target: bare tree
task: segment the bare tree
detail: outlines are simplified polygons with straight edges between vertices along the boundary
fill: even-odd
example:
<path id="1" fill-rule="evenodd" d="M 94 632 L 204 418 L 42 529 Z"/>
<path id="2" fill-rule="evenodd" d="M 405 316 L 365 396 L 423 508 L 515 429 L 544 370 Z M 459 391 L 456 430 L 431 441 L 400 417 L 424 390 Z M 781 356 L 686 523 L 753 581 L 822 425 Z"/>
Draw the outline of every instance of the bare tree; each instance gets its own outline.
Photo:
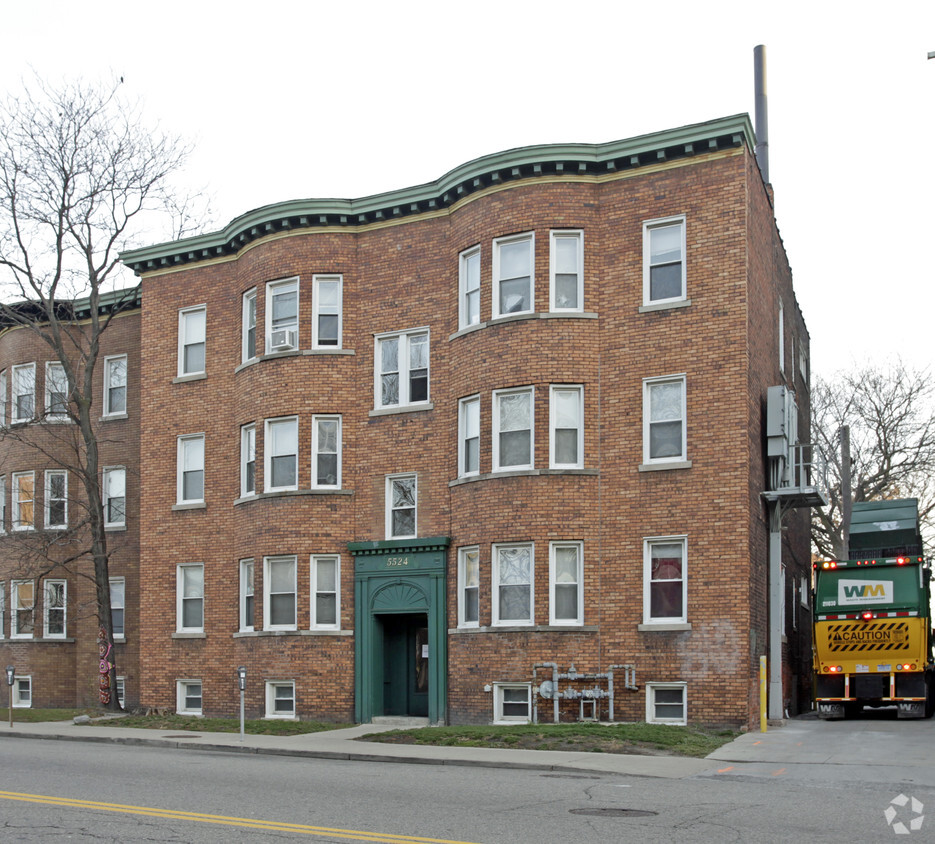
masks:
<path id="1" fill-rule="evenodd" d="M 37 564 L 91 558 L 96 589 L 96 608 L 103 650 L 114 652 L 108 567 L 109 551 L 104 518 L 100 456 L 93 387 L 99 375 L 100 340 L 117 315 L 138 303 L 137 289 L 119 290 L 121 270 L 118 251 L 133 245 L 130 239 L 145 219 L 152 238 L 155 218 L 162 220 L 166 235 L 176 236 L 186 230 L 191 203 L 176 198 L 171 182 L 188 155 L 189 149 L 177 138 L 143 123 L 138 105 L 129 103 L 120 95 L 121 80 L 109 85 L 76 82 L 54 87 L 36 80 L 0 105 L 0 323 L 30 330 L 49 350 L 50 359 L 61 364 L 63 397 L 56 411 L 74 423 L 70 432 L 59 426 L 58 438 L 72 438 L 68 470 L 78 479 L 81 490 L 83 545 L 72 530 L 69 551 L 33 548 Z M 59 459 L 69 449 L 53 448 L 38 408 L 35 422 L 4 434 L 47 445 L 49 458 Z M 101 680 L 101 702 L 117 710 L 115 665 Z"/>
<path id="2" fill-rule="evenodd" d="M 842 465 L 840 438 L 842 428 L 848 425 L 850 440 L 850 483 L 853 502 L 910 497 L 918 498 L 923 534 L 930 537 L 935 509 L 935 387 L 927 370 L 915 370 L 898 362 L 880 367 L 868 366 L 840 373 L 830 379 L 817 379 L 813 385 L 811 403 L 813 436 L 828 468 L 829 507 L 812 509 L 811 537 L 814 548 L 822 556 L 841 559 L 848 556 L 842 531 L 843 494 L 842 479 L 847 473 Z"/>

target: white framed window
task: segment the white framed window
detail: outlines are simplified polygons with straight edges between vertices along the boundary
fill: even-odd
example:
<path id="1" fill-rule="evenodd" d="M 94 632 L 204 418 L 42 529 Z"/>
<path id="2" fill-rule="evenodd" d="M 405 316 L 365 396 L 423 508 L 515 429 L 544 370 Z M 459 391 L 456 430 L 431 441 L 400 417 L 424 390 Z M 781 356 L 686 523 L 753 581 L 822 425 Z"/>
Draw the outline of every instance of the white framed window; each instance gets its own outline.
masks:
<path id="1" fill-rule="evenodd" d="M 799 597 L 801 606 L 807 609 L 810 607 L 810 590 L 809 581 L 806 576 L 802 576 L 800 580 L 800 584 Z"/>
<path id="2" fill-rule="evenodd" d="M 427 403 L 429 399 L 429 329 L 422 328 L 406 332 L 375 336 L 375 406 L 379 408 L 402 407 Z"/>
<path id="3" fill-rule="evenodd" d="M 268 283 L 266 287 L 266 353 L 295 350 L 299 347 L 298 320 L 299 294 L 299 278 L 294 278 Z"/>
<path id="4" fill-rule="evenodd" d="M 648 538 L 644 540 L 643 595 L 643 615 L 645 624 L 662 623 L 687 623 L 687 582 L 686 577 L 687 537 L 682 536 Z"/>
<path id="5" fill-rule="evenodd" d="M 67 472 L 63 470 L 45 470 L 44 497 L 45 525 L 46 529 L 61 529 L 67 527 L 68 516 L 67 511 Z"/>
<path id="6" fill-rule="evenodd" d="M 582 468 L 584 464 L 583 460 L 584 442 L 583 409 L 583 387 L 574 385 L 552 385 L 550 389 L 550 467 L 555 468 Z"/>
<path id="7" fill-rule="evenodd" d="M 480 402 L 479 396 L 472 396 L 459 400 L 459 432 L 458 473 L 460 477 L 479 474 L 479 446 Z"/>
<path id="8" fill-rule="evenodd" d="M 779 369 L 780 373 L 785 373 L 785 343 L 784 320 L 784 311 L 782 302 L 780 299 L 778 310 L 778 323 L 777 327 L 778 333 L 778 355 Z"/>
<path id="9" fill-rule="evenodd" d="M 583 312 L 583 230 L 552 230 L 550 234 L 550 310 L 554 311 Z"/>
<path id="10" fill-rule="evenodd" d="M 286 417 L 277 419 L 270 419 L 265 421 L 264 452 L 265 491 L 293 490 L 298 489 L 298 417 Z"/>
<path id="11" fill-rule="evenodd" d="M 103 500 L 105 527 L 118 527 L 126 524 L 126 467 L 105 467 L 102 474 Z"/>
<path id="12" fill-rule="evenodd" d="M 121 708 L 125 708 L 125 698 L 126 680 L 125 676 L 118 676 L 116 678 L 116 693 L 118 702 Z"/>
<path id="13" fill-rule="evenodd" d="M 339 275 L 313 275 L 313 311 L 312 344 L 313 348 L 342 348 L 342 310 L 343 276 Z"/>
<path id="14" fill-rule="evenodd" d="M 532 625 L 534 618 L 534 547 L 532 543 L 494 544 L 492 558 L 492 611 L 494 625 L 507 626 Z"/>
<path id="15" fill-rule="evenodd" d="M 240 631 L 253 631 L 255 627 L 254 574 L 254 560 L 250 559 L 240 560 L 239 568 L 240 598 Z"/>
<path id="16" fill-rule="evenodd" d="M 646 683 L 646 722 L 660 724 L 687 725 L 687 688 L 684 682 L 676 683 Z"/>
<path id="17" fill-rule="evenodd" d="M 494 723 L 528 723 L 531 719 L 531 684 L 494 683 Z"/>
<path id="18" fill-rule="evenodd" d="M 12 417 L 11 422 L 16 423 L 31 421 L 35 415 L 35 402 L 36 380 L 35 362 L 12 367 Z"/>
<path id="19" fill-rule="evenodd" d="M 686 243 L 686 227 L 684 215 L 643 222 L 643 257 L 644 305 L 674 302 L 687 299 L 685 263 Z"/>
<path id="20" fill-rule="evenodd" d="M 534 465 L 534 394 L 532 386 L 520 389 L 494 391 L 493 399 L 493 471 L 503 471 L 532 469 Z"/>
<path id="21" fill-rule="evenodd" d="M 312 420 L 312 483 L 313 487 L 339 489 L 342 483 L 341 472 L 341 448 L 342 444 L 341 415 L 313 415 Z"/>
<path id="22" fill-rule="evenodd" d="M 244 293 L 242 299 L 242 363 L 253 359 L 257 357 L 256 334 L 257 302 L 257 290 L 254 288 Z"/>
<path id="23" fill-rule="evenodd" d="M 34 631 L 35 619 L 36 586 L 33 580 L 13 580 L 11 584 L 11 623 L 10 638 L 32 638 Z"/>
<path id="24" fill-rule="evenodd" d="M 256 458 L 256 426 L 252 423 L 241 427 L 241 498 L 256 494 L 256 480 L 255 476 Z"/>
<path id="25" fill-rule="evenodd" d="M 206 365 L 206 305 L 201 305 L 179 310 L 179 317 L 178 377 L 204 373 Z"/>
<path id="26" fill-rule="evenodd" d="M 58 421 L 68 420 L 68 397 L 69 393 L 67 377 L 64 366 L 58 362 L 47 362 L 45 370 L 45 413 L 47 418 Z"/>
<path id="27" fill-rule="evenodd" d="M 479 546 L 459 548 L 458 555 L 458 627 L 479 627 Z"/>
<path id="28" fill-rule="evenodd" d="M 386 539 L 405 538 L 411 538 L 417 536 L 417 476 L 413 474 L 386 476 Z"/>
<path id="29" fill-rule="evenodd" d="M 12 474 L 12 530 L 33 530 L 35 526 L 35 477 L 33 472 L 21 472 Z"/>
<path id="30" fill-rule="evenodd" d="M 550 625 L 583 625 L 583 546 L 581 542 L 550 542 L 549 576 L 550 580 Z"/>
<path id="31" fill-rule="evenodd" d="M 104 364 L 103 415 L 108 416 L 127 414 L 127 388 L 128 370 L 127 355 L 105 357 Z"/>
<path id="32" fill-rule="evenodd" d="M 14 683 L 11 689 L 12 703 L 13 708 L 30 708 L 32 703 L 32 695 L 31 676 L 14 676 Z"/>
<path id="33" fill-rule="evenodd" d="M 204 564 L 178 564 L 177 571 L 177 632 L 204 632 Z"/>
<path id="34" fill-rule="evenodd" d="M 295 682 L 291 681 L 266 681 L 266 718 L 271 719 L 277 718 L 282 719 L 294 719 L 296 715 Z"/>
<path id="35" fill-rule="evenodd" d="M 177 680 L 177 714 L 184 715 L 201 716 L 203 711 L 203 693 L 202 680 Z"/>
<path id="36" fill-rule="evenodd" d="M 178 436 L 177 495 L 179 504 L 204 502 L 205 434 Z"/>
<path id="37" fill-rule="evenodd" d="M 493 316 L 496 317 L 533 312 L 534 308 L 533 296 L 534 292 L 534 232 L 499 238 L 493 241 Z"/>
<path id="38" fill-rule="evenodd" d="M 8 414 L 7 410 L 8 404 L 8 379 L 7 370 L 5 369 L 0 372 L 0 427 L 6 427 L 8 423 Z"/>
<path id="39" fill-rule="evenodd" d="M 43 638 L 64 638 L 66 633 L 67 581 L 58 579 L 54 580 L 47 579 L 43 583 Z"/>
<path id="40" fill-rule="evenodd" d="M 6 637 L 6 598 L 5 583 L 0 580 L 0 641 Z"/>
<path id="41" fill-rule="evenodd" d="M 310 628 L 315 629 L 340 629 L 340 557 L 336 555 L 312 555 L 310 559 Z"/>
<path id="42" fill-rule="evenodd" d="M 264 630 L 297 630 L 297 577 L 296 556 L 264 557 Z"/>
<path id="43" fill-rule="evenodd" d="M 481 247 L 477 245 L 460 253 L 459 258 L 459 329 L 479 324 L 480 320 L 480 281 Z"/>
<path id="44" fill-rule="evenodd" d="M 644 463 L 653 463 L 669 461 L 685 461 L 687 457 L 686 428 L 686 380 L 684 375 L 644 379 L 643 416 Z"/>
<path id="45" fill-rule="evenodd" d="M 125 578 L 121 577 L 114 577 L 109 579 L 110 593 L 110 600 L 112 624 L 112 630 L 115 640 L 124 640 L 126 635 L 125 630 L 125 615 L 126 593 Z"/>

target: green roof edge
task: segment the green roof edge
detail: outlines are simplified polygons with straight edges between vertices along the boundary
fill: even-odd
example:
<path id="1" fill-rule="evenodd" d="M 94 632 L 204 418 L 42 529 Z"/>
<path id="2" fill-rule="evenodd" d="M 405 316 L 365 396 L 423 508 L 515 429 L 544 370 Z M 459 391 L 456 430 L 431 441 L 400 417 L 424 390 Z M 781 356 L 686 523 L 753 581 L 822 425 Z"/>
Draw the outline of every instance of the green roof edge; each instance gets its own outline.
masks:
<path id="1" fill-rule="evenodd" d="M 750 149 L 755 148 L 755 135 L 749 116 L 744 113 L 631 138 L 596 144 L 578 143 L 533 145 L 511 149 L 481 157 L 458 166 L 432 182 L 355 199 L 319 198 L 289 200 L 260 207 L 235 218 L 220 230 L 183 239 L 125 251 L 120 254 L 121 260 L 139 271 L 142 264 L 157 261 L 165 267 L 174 256 L 178 264 L 180 254 L 223 250 L 233 241 L 252 229 L 297 216 L 318 217 L 333 215 L 351 217 L 378 213 L 393 208 L 438 200 L 468 182 L 497 171 L 567 161 L 577 161 L 597 165 L 669 148 L 679 147 L 718 137 L 739 135 Z"/>

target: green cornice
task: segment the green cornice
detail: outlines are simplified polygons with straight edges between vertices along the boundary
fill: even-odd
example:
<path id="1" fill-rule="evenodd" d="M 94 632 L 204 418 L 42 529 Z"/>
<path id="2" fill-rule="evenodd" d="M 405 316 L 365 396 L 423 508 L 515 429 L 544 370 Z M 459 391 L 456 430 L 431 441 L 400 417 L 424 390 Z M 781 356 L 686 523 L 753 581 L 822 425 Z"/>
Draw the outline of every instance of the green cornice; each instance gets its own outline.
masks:
<path id="1" fill-rule="evenodd" d="M 558 144 L 527 146 L 488 155 L 460 165 L 434 182 L 357 199 L 301 199 L 264 206 L 237 217 L 220 231 L 124 252 L 120 259 L 138 274 L 235 255 L 253 240 L 290 230 L 330 227 L 350 228 L 423 214 L 439 212 L 479 190 L 519 180 L 532 180 L 543 177 L 600 176 L 740 146 L 755 147 L 755 135 L 748 115 L 743 114 L 603 144 Z"/>

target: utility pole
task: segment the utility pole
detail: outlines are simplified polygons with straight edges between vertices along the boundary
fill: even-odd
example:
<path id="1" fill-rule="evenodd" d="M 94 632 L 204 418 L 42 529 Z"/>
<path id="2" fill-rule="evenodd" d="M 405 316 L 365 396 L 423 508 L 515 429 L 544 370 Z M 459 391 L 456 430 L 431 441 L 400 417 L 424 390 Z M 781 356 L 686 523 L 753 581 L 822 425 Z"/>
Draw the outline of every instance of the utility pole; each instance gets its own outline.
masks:
<path id="1" fill-rule="evenodd" d="M 852 513 L 851 470 L 851 460 L 849 430 L 849 426 L 843 425 L 839 431 L 841 454 L 841 487 L 842 517 L 841 534 L 843 547 L 840 551 L 840 559 L 847 559 L 849 555 L 849 535 Z"/>

